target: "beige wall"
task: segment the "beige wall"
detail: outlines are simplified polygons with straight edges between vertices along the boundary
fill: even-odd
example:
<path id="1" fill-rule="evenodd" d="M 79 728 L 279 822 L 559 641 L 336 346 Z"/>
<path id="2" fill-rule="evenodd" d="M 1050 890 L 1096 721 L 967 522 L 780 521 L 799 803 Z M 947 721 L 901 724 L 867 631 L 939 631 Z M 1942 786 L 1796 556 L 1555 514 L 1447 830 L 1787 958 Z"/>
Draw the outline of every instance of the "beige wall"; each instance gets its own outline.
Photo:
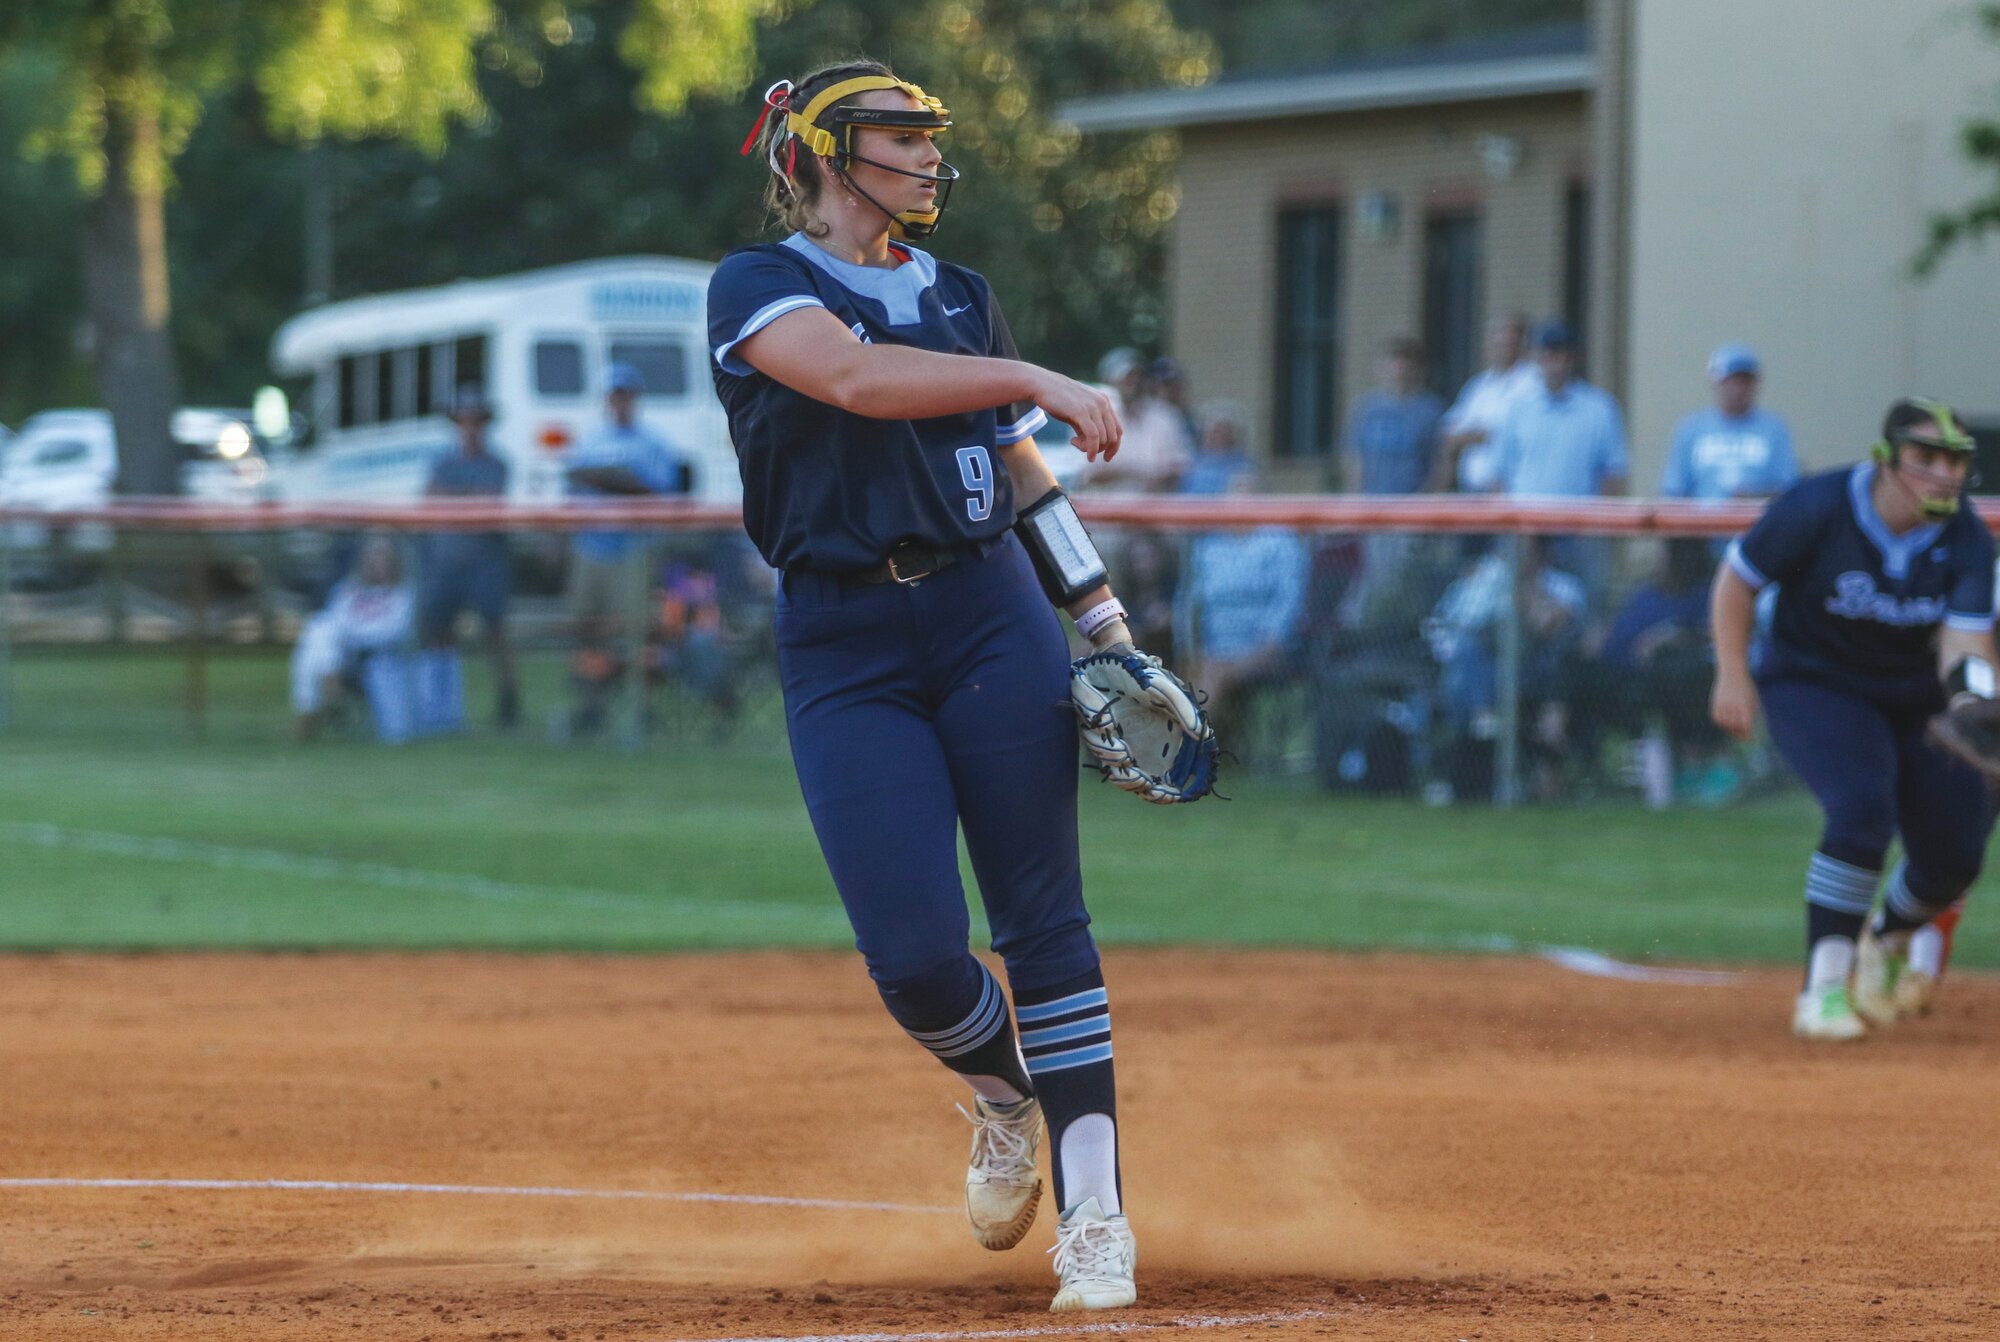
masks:
<path id="1" fill-rule="evenodd" d="M 1922 239 L 1926 213 L 1963 203 L 1982 186 L 1953 145 L 1958 125 L 2000 95 L 2000 47 L 1977 38 L 1959 0 L 1634 0 L 1629 375 L 1636 490 L 1655 490 L 1672 424 L 1707 397 L 1702 364 L 1721 339 L 1748 339 L 1767 362 L 1766 403 L 1790 418 L 1803 460 L 1822 466 L 1853 459 L 1871 438 L 1889 399 L 1911 390 L 1944 396 L 1972 417 L 2000 419 L 2000 252 L 1961 252 L 1927 285 L 1907 279 L 1905 264 Z"/>
<path id="2" fill-rule="evenodd" d="M 1343 407 L 1369 383 L 1375 352 L 1387 337 L 1422 334 L 1422 226 L 1429 207 L 1479 201 L 1485 217 L 1486 310 L 1522 309 L 1538 316 L 1558 309 L 1562 294 L 1563 202 L 1568 183 L 1588 177 L 1589 151 L 1583 98 L 1553 96 L 1448 107 L 1185 129 L 1180 174 L 1183 203 L 1170 240 L 1172 349 L 1188 366 L 1197 400 L 1232 396 L 1250 408 L 1258 451 L 1266 452 L 1275 388 L 1276 215 L 1286 203 L 1333 199 L 1345 204 L 1340 392 Z M 1386 191 L 1400 199 L 1401 228 L 1391 242 L 1366 241 L 1357 234 L 1352 206 L 1362 194 Z M 1525 150 L 1517 171 L 1504 182 L 1490 180 L 1481 167 L 1480 140 L 1493 133 L 1515 137 Z M 1309 469 L 1278 474 L 1281 486 L 1313 483 Z"/>

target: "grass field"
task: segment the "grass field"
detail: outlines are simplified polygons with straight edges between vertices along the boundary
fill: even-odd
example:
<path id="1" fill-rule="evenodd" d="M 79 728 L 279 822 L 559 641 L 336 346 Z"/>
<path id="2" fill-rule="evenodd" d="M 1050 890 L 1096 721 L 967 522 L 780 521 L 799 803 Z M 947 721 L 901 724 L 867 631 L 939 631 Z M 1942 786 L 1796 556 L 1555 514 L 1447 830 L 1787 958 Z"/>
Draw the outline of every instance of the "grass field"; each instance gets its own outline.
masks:
<path id="1" fill-rule="evenodd" d="M 284 740 L 283 663 L 272 656 L 228 655 L 209 666 L 206 738 L 189 737 L 178 664 L 156 657 L 23 657 L 14 669 L 13 722 L 0 736 L 0 945 L 12 947 L 463 947 L 631 950 L 845 944 L 849 940 L 784 753 L 767 720 L 750 725 L 741 751 L 679 739 L 636 752 L 486 736 L 393 749 L 350 740 L 299 748 Z M 1334 798 L 1302 786 L 1239 782 L 1232 801 L 1153 809 L 1095 784 L 1084 789 L 1085 879 L 1100 935 L 1108 942 L 1462 949 L 1551 942 L 1644 959 L 1786 961 L 1798 953 L 1800 876 L 1818 821 L 1803 796 L 1786 795 L 1724 811 L 1651 812 L 1621 804 L 1509 811 Z M 1959 942 L 1961 964 L 2000 965 L 2000 928 L 1974 914 Z"/>

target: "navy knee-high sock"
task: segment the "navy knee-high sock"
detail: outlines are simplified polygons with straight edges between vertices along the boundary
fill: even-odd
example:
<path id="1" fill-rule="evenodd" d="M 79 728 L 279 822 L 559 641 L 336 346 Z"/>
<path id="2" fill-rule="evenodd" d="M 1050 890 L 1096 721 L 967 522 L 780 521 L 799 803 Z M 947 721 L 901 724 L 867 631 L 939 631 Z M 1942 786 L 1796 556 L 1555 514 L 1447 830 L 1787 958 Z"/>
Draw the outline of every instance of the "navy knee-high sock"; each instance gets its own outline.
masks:
<path id="1" fill-rule="evenodd" d="M 893 1019 L 952 1071 L 962 1074 L 985 1099 L 1000 1103 L 1015 1103 L 1034 1094 L 1034 1087 L 1024 1067 L 1004 995 L 991 972 L 969 952 L 915 976 L 896 980 L 877 980 L 877 988 Z"/>
<path id="2" fill-rule="evenodd" d="M 1122 1211 L 1117 1148 L 1115 1086 L 1108 1000 L 1100 968 L 1065 982 L 1036 990 L 1016 990 L 1016 1008 L 1022 1052 L 1041 1103 L 1049 1134 L 1050 1162 L 1058 1208 L 1064 1212 L 1095 1196 L 1106 1215 Z"/>

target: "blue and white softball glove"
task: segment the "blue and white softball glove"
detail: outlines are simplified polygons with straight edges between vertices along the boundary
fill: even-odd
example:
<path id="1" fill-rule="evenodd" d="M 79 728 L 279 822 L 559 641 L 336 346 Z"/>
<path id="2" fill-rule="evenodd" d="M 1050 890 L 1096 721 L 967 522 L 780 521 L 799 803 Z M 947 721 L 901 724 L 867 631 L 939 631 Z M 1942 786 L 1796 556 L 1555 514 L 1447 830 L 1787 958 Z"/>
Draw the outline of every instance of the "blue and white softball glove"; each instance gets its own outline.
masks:
<path id="1" fill-rule="evenodd" d="M 1218 749 L 1212 727 L 1201 709 L 1195 692 L 1154 657 L 1122 642 L 1075 660 L 1072 666 L 1072 700 L 1079 719 L 1081 737 L 1105 780 L 1150 802 L 1165 804 L 1195 801 L 1214 790 Z"/>

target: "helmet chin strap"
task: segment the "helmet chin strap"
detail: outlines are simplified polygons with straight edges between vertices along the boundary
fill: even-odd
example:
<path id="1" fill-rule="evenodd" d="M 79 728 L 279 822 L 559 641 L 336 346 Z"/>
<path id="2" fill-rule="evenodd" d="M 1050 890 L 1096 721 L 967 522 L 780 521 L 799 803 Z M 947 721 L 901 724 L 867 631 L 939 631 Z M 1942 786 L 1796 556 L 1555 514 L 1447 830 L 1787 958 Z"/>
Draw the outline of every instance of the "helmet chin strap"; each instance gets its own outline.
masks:
<path id="1" fill-rule="evenodd" d="M 1960 507 L 1960 496 L 1958 491 L 1943 499 L 1934 499 L 1923 496 L 1903 478 L 1905 469 L 1899 461 L 1892 460 L 1889 465 L 1890 475 L 1909 498 L 1921 518 L 1928 521 L 1939 521 L 1947 519 L 1956 514 Z"/>
<path id="2" fill-rule="evenodd" d="M 941 160 L 935 175 L 899 169 L 850 152 L 844 156 L 851 162 L 859 162 L 893 174 L 936 183 L 938 190 L 930 210 L 898 213 L 889 209 L 858 185 L 844 165 L 834 167 L 846 189 L 880 211 L 890 222 L 892 236 L 899 240 L 922 240 L 934 232 L 951 186 L 960 176 L 959 171 Z"/>

